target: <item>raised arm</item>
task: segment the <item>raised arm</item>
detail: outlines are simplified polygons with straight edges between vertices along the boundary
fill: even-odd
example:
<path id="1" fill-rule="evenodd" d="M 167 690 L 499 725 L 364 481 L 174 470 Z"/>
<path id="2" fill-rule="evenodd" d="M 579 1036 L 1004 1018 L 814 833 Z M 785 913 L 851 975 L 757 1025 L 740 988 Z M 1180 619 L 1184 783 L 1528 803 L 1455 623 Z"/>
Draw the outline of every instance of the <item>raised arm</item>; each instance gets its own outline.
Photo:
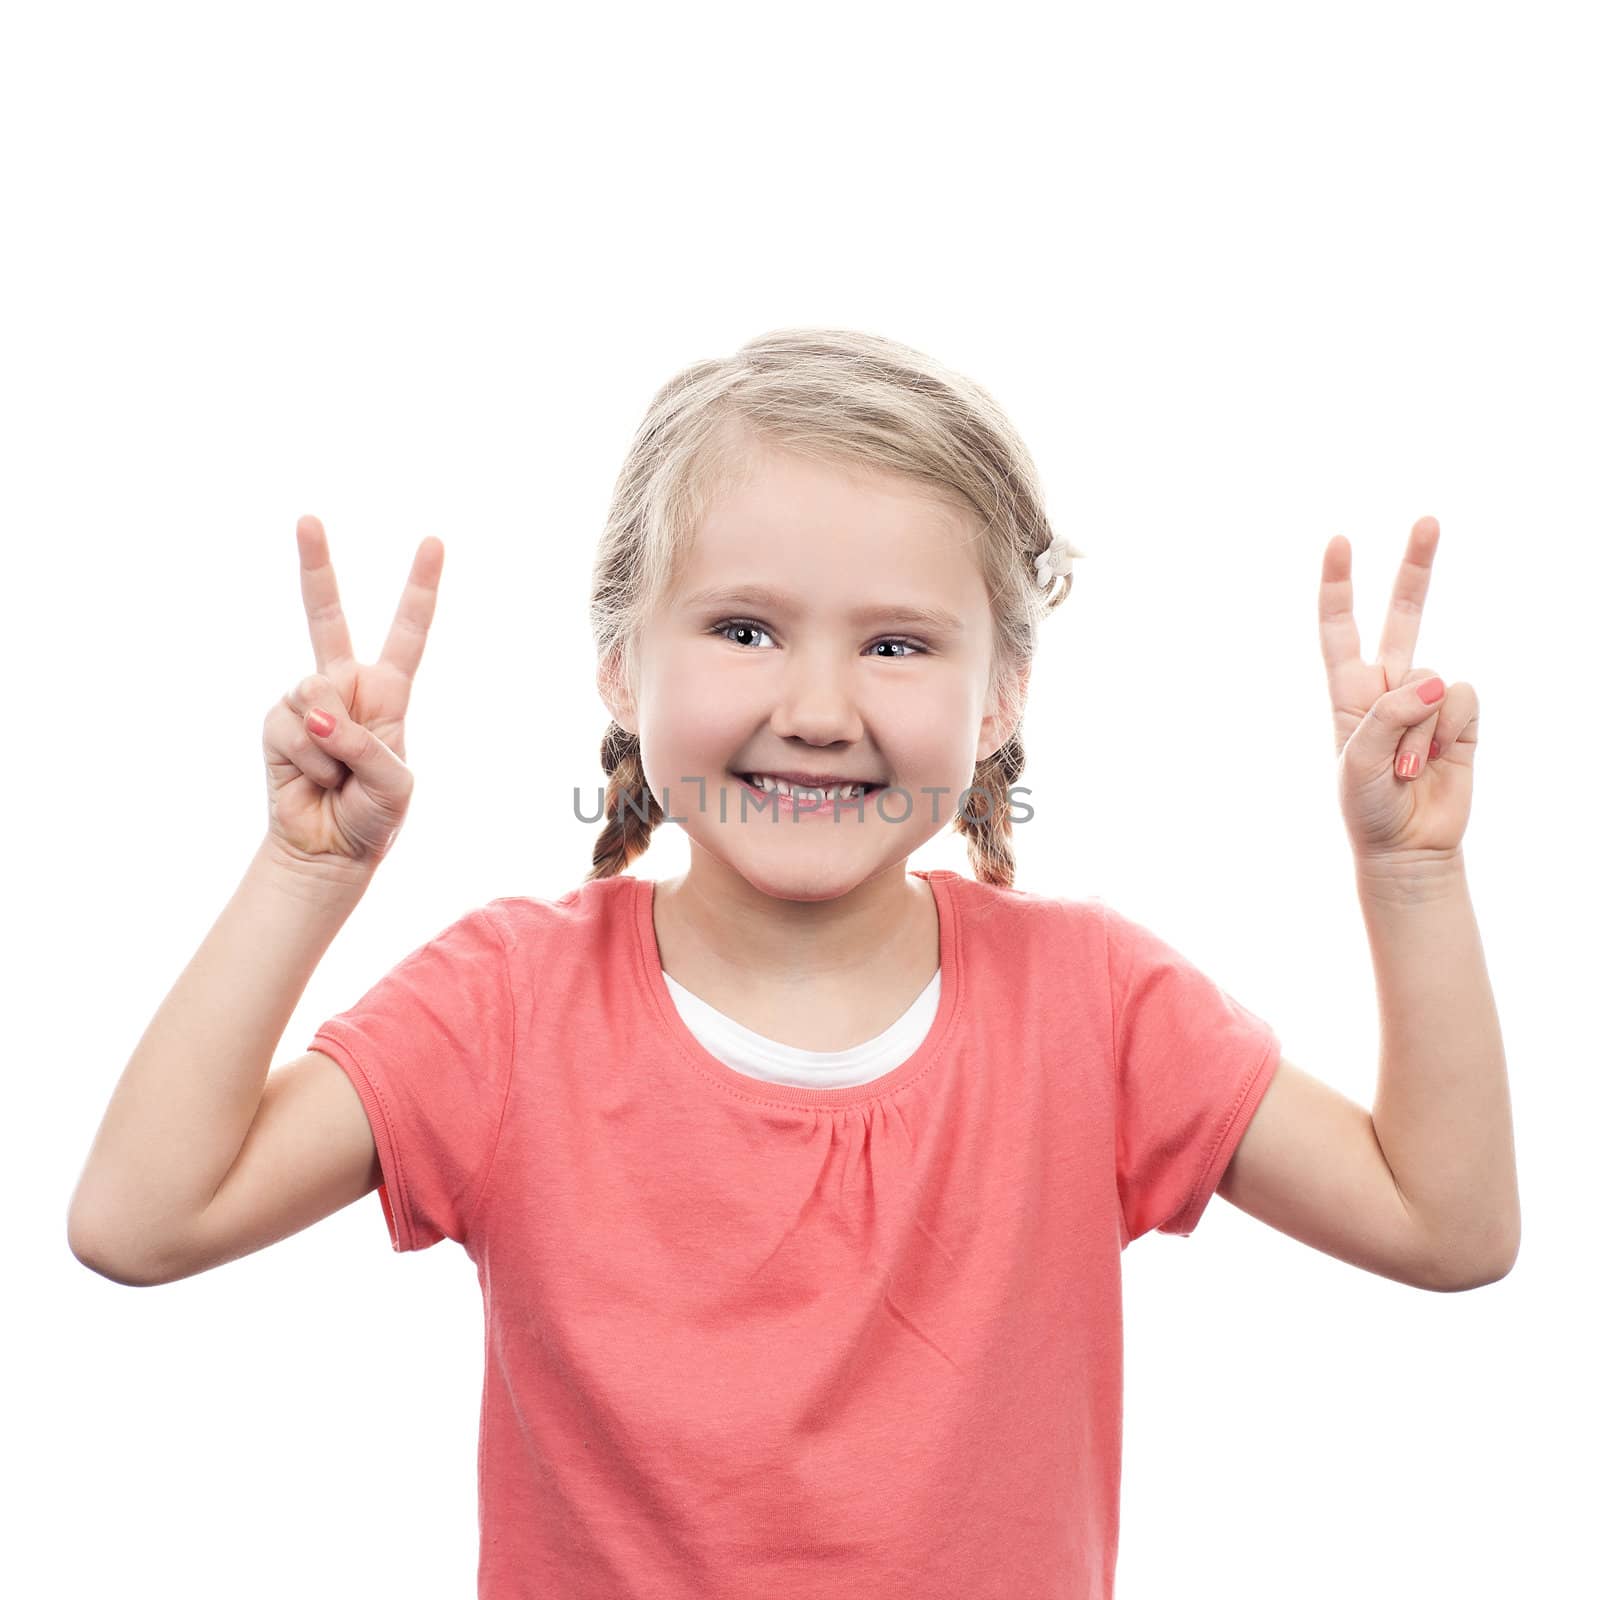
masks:
<path id="1" fill-rule="evenodd" d="M 437 539 L 420 546 L 389 638 L 378 664 L 363 667 L 354 660 L 321 524 L 308 516 L 299 524 L 302 593 L 318 667 L 268 711 L 263 737 L 269 792 L 269 829 L 231 899 L 145 1031 L 110 1100 L 69 1206 L 68 1241 L 79 1261 L 123 1283 L 156 1282 L 191 1244 L 195 1228 L 234 1166 L 262 1103 L 272 1057 L 306 984 L 395 838 L 408 806 L 413 780 L 403 761 L 403 713 L 433 610 L 443 550 Z M 351 1123 L 344 1117 L 346 1135 L 331 1158 L 347 1173 L 352 1160 Z M 203 771 L 192 780 L 190 803 L 203 804 L 211 788 Z M 332 714 L 327 733 L 312 731 L 318 707 Z"/>
<path id="2" fill-rule="evenodd" d="M 1374 662 L 1363 661 L 1353 612 L 1350 544 L 1336 537 L 1324 552 L 1318 619 L 1333 709 L 1341 798 L 1373 961 L 1382 1030 L 1377 1091 L 1370 1113 L 1296 1068 L 1281 1072 L 1262 1100 L 1219 1188 L 1225 1198 L 1293 1236 L 1372 1271 L 1431 1289 L 1456 1290 L 1486 1285 L 1508 1274 L 1519 1250 L 1520 1216 L 1506 1059 L 1461 852 L 1469 808 L 1478 719 L 1476 692 L 1411 666 L 1440 528 L 1429 516 L 1413 525 Z"/>

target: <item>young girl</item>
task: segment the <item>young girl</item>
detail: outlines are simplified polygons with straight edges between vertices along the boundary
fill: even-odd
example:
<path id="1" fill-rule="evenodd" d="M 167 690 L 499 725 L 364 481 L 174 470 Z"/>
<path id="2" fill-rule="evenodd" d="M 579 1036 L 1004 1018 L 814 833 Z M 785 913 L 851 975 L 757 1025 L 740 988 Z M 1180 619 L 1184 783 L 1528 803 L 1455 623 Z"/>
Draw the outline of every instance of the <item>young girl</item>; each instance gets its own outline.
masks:
<path id="1" fill-rule="evenodd" d="M 1049 527 L 1033 462 L 992 399 L 966 379 L 891 341 L 838 331 L 779 332 L 685 370 L 656 395 L 622 470 L 599 551 L 591 598 L 609 790 L 588 879 L 559 898 L 507 897 L 471 910 L 316 1031 L 307 1054 L 270 1076 L 266 1066 L 305 983 L 392 842 L 410 799 L 402 720 L 433 607 L 443 548 L 425 540 L 380 662 L 354 662 L 320 524 L 300 523 L 304 593 L 318 667 L 266 719 L 271 828 L 240 890 L 146 1035 L 110 1106 L 75 1199 L 73 1250 L 117 1282 L 168 1283 L 266 1246 L 376 1188 L 395 1251 L 456 1240 L 476 1263 L 485 1303 L 478 1594 L 500 1600 L 539 1596 L 1111 1596 L 1117 1550 L 1122 1403 L 1121 1250 L 1150 1229 L 1189 1235 L 1228 1172 L 1238 1203 L 1322 1249 L 1428 1288 L 1488 1280 L 1507 1245 L 1505 1165 L 1476 1169 L 1473 1212 L 1448 1209 L 1466 1190 L 1405 1106 L 1390 1121 L 1419 1190 L 1408 1208 L 1363 1111 L 1281 1061 L 1275 1032 L 1149 931 L 1103 905 L 1015 889 L 1011 835 L 1024 761 L 1020 720 L 1037 627 L 1071 593 L 1073 548 Z M 1398 687 L 1382 696 L 1390 738 L 1434 735 L 1456 761 L 1469 719 Z M 626 871 L 668 818 L 687 832 L 691 863 L 680 879 L 656 883 Z M 948 822 L 966 839 L 974 877 L 905 865 Z M 1452 1107 L 1465 1120 L 1494 1090 L 1487 1076 Z M 1488 1109 L 1478 1157 L 1502 1154 Z"/>

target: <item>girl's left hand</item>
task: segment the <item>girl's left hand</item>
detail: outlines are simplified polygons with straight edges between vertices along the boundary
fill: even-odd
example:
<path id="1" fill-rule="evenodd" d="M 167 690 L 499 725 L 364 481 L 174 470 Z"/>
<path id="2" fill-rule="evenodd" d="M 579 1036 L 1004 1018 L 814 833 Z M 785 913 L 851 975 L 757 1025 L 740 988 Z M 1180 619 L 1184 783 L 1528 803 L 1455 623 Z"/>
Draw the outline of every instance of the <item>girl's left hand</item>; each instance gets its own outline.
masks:
<path id="1" fill-rule="evenodd" d="M 1468 682 L 1450 683 L 1432 703 L 1418 692 L 1427 684 L 1438 690 L 1443 680 L 1437 674 L 1411 665 L 1439 532 L 1437 520 L 1424 516 L 1415 523 L 1394 587 L 1376 662 L 1363 662 L 1352 606 L 1351 549 L 1344 536 L 1335 536 L 1325 549 L 1319 600 L 1320 633 L 1332 701 L 1340 770 L 1341 806 L 1358 864 L 1373 865 L 1458 857 L 1470 808 L 1473 757 L 1477 740 L 1478 699 Z"/>

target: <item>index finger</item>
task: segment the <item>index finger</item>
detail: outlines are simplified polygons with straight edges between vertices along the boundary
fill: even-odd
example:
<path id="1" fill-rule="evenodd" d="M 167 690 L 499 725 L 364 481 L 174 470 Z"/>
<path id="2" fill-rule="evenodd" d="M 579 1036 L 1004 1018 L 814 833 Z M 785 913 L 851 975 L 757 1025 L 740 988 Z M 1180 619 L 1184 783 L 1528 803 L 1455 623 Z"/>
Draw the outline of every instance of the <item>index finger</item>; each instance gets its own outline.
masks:
<path id="1" fill-rule="evenodd" d="M 1351 580 L 1351 549 L 1349 540 L 1340 534 L 1325 546 L 1321 581 L 1318 593 L 1319 636 L 1330 683 L 1334 681 L 1339 668 L 1347 663 L 1361 661 L 1359 632 L 1353 613 L 1353 588 Z"/>
<path id="2" fill-rule="evenodd" d="M 1421 617 L 1440 531 L 1437 519 L 1426 515 L 1413 524 L 1405 553 L 1396 578 L 1379 644 L 1378 658 L 1384 668 L 1387 686 L 1392 689 L 1402 684 L 1410 671 L 1420 630 Z"/>
<path id="3" fill-rule="evenodd" d="M 444 546 L 438 538 L 430 536 L 421 542 L 414 557 L 413 564 L 379 660 L 395 666 L 408 680 L 412 680 L 420 663 L 436 604 L 438 584 L 443 564 Z"/>
<path id="4" fill-rule="evenodd" d="M 311 514 L 300 517 L 296 528 L 300 554 L 301 589 L 318 671 L 326 674 L 331 665 L 353 657 L 353 650 L 330 558 L 326 535 L 320 520 Z"/>

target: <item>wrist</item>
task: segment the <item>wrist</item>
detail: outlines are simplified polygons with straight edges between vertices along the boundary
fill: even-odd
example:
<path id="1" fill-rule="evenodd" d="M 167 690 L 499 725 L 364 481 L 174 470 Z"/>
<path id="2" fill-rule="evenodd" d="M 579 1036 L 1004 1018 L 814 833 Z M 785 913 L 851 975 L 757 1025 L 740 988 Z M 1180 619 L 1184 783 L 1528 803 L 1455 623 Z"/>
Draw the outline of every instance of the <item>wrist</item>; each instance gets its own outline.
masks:
<path id="1" fill-rule="evenodd" d="M 361 897 L 375 874 L 376 863 L 307 855 L 269 834 L 260 844 L 250 865 L 250 875 L 297 900 L 353 902 Z"/>
<path id="2" fill-rule="evenodd" d="M 1401 852 L 1379 857 L 1356 857 L 1355 864 L 1357 886 L 1362 896 L 1393 903 L 1415 903 L 1440 898 L 1456 892 L 1465 884 L 1465 864 L 1461 849 L 1446 852 L 1422 851 Z"/>

